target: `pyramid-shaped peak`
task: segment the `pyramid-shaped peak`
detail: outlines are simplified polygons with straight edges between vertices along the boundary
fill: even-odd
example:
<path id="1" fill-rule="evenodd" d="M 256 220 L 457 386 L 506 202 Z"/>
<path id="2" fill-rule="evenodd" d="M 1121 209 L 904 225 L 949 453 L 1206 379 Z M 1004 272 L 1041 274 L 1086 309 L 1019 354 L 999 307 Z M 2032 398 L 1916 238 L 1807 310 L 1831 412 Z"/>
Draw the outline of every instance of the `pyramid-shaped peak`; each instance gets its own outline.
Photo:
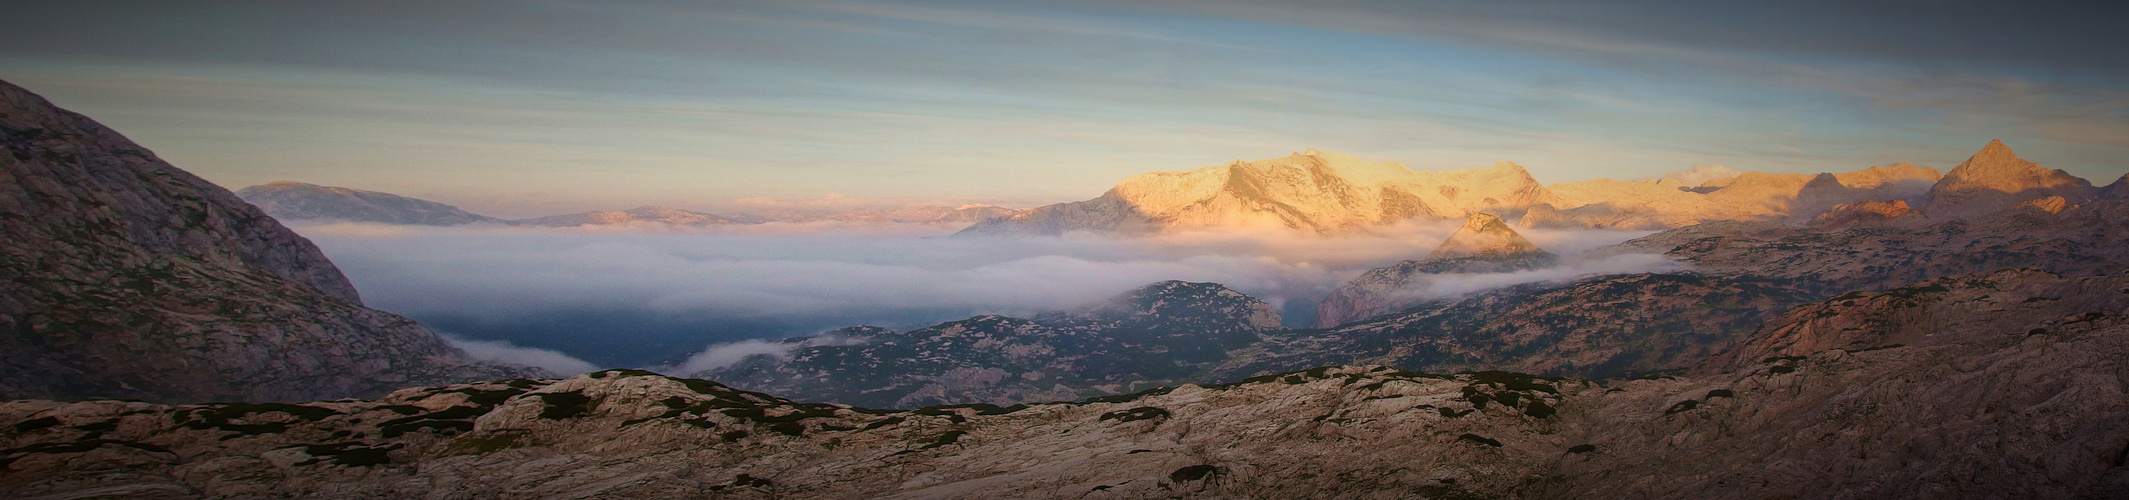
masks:
<path id="1" fill-rule="evenodd" d="M 1472 257 L 1506 257 L 1542 252 L 1539 248 L 1511 228 L 1500 218 L 1492 214 L 1474 213 L 1467 217 L 1466 223 L 1429 255 L 1429 259 L 1442 259 Z"/>

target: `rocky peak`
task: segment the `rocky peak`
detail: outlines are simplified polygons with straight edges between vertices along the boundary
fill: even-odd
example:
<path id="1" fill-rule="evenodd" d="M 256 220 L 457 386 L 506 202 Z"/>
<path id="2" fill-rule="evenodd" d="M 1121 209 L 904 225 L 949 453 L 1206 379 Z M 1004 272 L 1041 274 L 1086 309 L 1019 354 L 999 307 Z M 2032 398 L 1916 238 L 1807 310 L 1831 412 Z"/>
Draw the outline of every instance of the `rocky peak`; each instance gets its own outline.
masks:
<path id="1" fill-rule="evenodd" d="M 1542 252 L 1539 248 L 1511 228 L 1500 218 L 1491 214 L 1475 213 L 1468 216 L 1465 224 L 1431 253 L 1428 259 L 1446 259 L 1470 257 L 1505 257 Z"/>
<path id="2" fill-rule="evenodd" d="M 0 290 L 0 398 L 118 397 L 173 401 L 314 399 L 378 394 L 405 385 L 524 374 L 528 371 L 474 365 L 442 339 L 408 319 L 362 307 L 353 287 L 314 245 L 228 191 L 169 164 L 119 134 L 83 116 L 62 110 L 21 88 L 0 83 L 0 194 Z"/>
<path id="3" fill-rule="evenodd" d="M 2058 169 L 2048 169 L 2019 157 L 1999 140 L 1992 140 L 1987 146 L 1948 173 L 1931 188 L 1926 212 L 1933 217 L 1968 217 L 1990 213 L 2013 207 L 2028 201 L 2049 196 L 2060 196 L 2073 203 L 2089 199 L 2098 193 L 2089 182 Z"/>

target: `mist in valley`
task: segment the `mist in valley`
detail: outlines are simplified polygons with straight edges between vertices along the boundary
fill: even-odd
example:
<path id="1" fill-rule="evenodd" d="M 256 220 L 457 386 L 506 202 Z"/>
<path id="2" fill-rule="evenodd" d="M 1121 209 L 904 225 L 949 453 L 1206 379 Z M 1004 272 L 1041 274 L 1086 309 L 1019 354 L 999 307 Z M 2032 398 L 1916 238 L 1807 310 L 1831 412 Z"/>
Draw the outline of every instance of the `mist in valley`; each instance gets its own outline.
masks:
<path id="1" fill-rule="evenodd" d="M 1145 284 L 1166 280 L 1216 282 L 1276 305 L 1289 327 L 1302 328 L 1314 320 L 1316 305 L 1335 288 L 1369 269 L 1425 256 L 1460 225 L 1455 221 L 1413 221 L 1363 234 L 1323 236 L 1237 231 L 1202 231 L 1136 237 L 1074 233 L 1059 237 L 951 237 L 952 229 L 933 225 L 771 224 L 699 228 L 647 225 L 569 228 L 481 226 L 431 227 L 341 223 L 296 226 L 297 231 L 316 242 L 354 283 L 370 306 L 418 319 L 476 357 L 573 372 L 609 367 L 646 367 L 686 374 L 731 363 L 751 354 L 782 354 L 799 344 L 778 341 L 864 324 L 906 330 L 981 314 L 1021 316 L 1093 305 Z M 1567 256 L 1559 267 L 1516 273 L 1441 276 L 1410 292 L 1428 299 L 1446 298 L 1521 283 L 1564 280 L 1586 275 L 1675 269 L 1677 264 L 1658 255 L 1632 255 L 1582 259 L 1574 255 L 1648 233 L 1604 230 L 1525 230 L 1523 235 L 1548 251 Z"/>

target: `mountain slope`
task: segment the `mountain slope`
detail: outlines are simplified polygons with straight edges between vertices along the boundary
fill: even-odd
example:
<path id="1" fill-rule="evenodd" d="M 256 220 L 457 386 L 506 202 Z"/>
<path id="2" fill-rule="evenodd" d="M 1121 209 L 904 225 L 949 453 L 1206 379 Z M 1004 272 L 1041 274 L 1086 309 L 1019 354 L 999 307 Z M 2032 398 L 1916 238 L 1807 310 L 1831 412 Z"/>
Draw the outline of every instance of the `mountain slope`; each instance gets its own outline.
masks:
<path id="1" fill-rule="evenodd" d="M 1749 172 L 1693 186 L 1669 178 L 1652 181 L 1633 182 L 1602 179 L 1545 186 L 1558 198 L 1555 203 L 1535 208 L 1518 223 L 1519 227 L 1642 229 L 1663 229 L 1687 226 L 1710 220 L 1725 221 L 1777 220 L 1808 221 L 1836 205 L 1878 200 L 1922 201 L 1940 176 L 1935 170 L 1904 164 L 1896 164 L 1843 173 L 1801 174 L 1777 174 Z"/>
<path id="2" fill-rule="evenodd" d="M 89 119 L 60 109 L 21 88 L 0 81 L 0 221 L 0 355 L 0 398 L 120 397 L 180 401 L 227 400 L 296 400 L 380 394 L 395 387 L 499 376 L 519 371 L 471 364 L 443 340 L 405 318 L 364 308 L 353 287 L 314 246 L 229 192 L 157 159 L 152 153 Z"/>
<path id="3" fill-rule="evenodd" d="M 1933 218 L 1964 217 L 1993 213 L 2031 200 L 2059 195 L 2071 203 L 2081 202 L 2100 194 L 2089 182 L 2058 169 L 2047 169 L 2035 163 L 2021 159 L 1999 140 L 1993 140 L 1988 145 L 1947 174 L 1944 179 L 1932 187 L 1924 211 Z"/>
<path id="4" fill-rule="evenodd" d="M 412 225 L 450 226 L 477 223 L 499 223 L 503 220 L 467 212 L 450 205 L 379 192 L 324 186 L 288 181 L 276 181 L 237 190 L 236 194 L 277 219 L 285 221 L 305 220 L 363 222 Z"/>
<path id="5" fill-rule="evenodd" d="M 1558 263 L 1558 257 L 1540 249 L 1491 214 L 1477 213 L 1469 216 L 1465 224 L 1422 260 L 1407 260 L 1391 266 L 1373 269 L 1334 290 L 1318 307 L 1317 327 L 1331 327 L 1395 311 L 1422 301 L 1420 294 L 1432 280 L 1446 278 L 1439 275 L 1512 272 L 1548 267 Z"/>
<path id="6" fill-rule="evenodd" d="M 1524 208 L 1549 201 L 1551 196 L 1520 166 L 1505 161 L 1489 168 L 1438 172 L 1413 171 L 1395 163 L 1373 163 L 1341 154 L 1311 150 L 1286 157 L 1205 167 L 1183 172 L 1155 172 L 1132 175 L 1102 196 L 1091 200 L 1041 207 L 978 223 L 959 234 L 1060 234 L 1073 231 L 1143 233 L 1214 227 L 1289 230 L 1313 233 L 1337 233 L 1390 224 L 1409 218 L 1460 218 L 1477 211 L 1521 212 Z"/>
<path id="7" fill-rule="evenodd" d="M 739 387 L 814 400 L 879 407 L 905 408 L 933 404 L 983 402 L 1002 404 L 1073 399 L 1093 395 L 1127 392 L 1188 376 L 1227 359 L 1228 352 L 1256 343 L 1263 333 L 1281 329 L 1277 313 L 1269 304 L 1216 284 L 1167 281 L 1141 287 L 1101 305 L 1077 311 L 1050 313 L 1027 319 L 986 315 L 905 332 L 858 326 L 827 334 L 836 340 L 799 347 L 786 359 L 761 354 L 733 366 L 699 374 Z"/>

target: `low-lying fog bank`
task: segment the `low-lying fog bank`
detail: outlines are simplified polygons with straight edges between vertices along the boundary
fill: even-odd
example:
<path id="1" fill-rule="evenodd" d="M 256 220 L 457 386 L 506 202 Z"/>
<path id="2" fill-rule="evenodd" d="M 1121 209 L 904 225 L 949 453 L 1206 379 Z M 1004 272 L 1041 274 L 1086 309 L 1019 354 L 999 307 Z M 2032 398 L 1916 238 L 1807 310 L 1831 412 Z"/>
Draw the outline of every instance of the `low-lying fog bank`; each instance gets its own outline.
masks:
<path id="1" fill-rule="evenodd" d="M 1134 238 L 1086 234 L 1028 238 L 954 238 L 949 227 L 919 225 L 776 224 L 688 229 L 657 226 L 563 228 L 425 227 L 360 224 L 298 225 L 295 230 L 315 241 L 358 287 L 370 306 L 413 317 L 450 336 L 474 355 L 576 373 L 598 367 L 712 367 L 752 354 L 780 352 L 784 348 L 769 341 L 865 323 L 904 330 L 977 314 L 1024 315 L 1091 304 L 1147 283 L 1169 279 L 1220 283 L 1279 306 L 1289 327 L 1312 322 L 1316 304 L 1331 290 L 1370 268 L 1423 257 L 1459 225 L 1414 222 L 1371 234 L 1316 237 L 1236 232 L 1202 232 Z M 1521 273 L 1443 277 L 1415 295 L 1444 297 L 1518 283 L 1563 279 L 1590 273 L 1640 272 L 1673 265 L 1657 256 L 1623 256 L 1599 260 L 1567 259 L 1559 268 Z M 1546 250 L 1566 255 L 1631 239 L 1647 232 L 1528 230 L 1523 235 Z"/>

